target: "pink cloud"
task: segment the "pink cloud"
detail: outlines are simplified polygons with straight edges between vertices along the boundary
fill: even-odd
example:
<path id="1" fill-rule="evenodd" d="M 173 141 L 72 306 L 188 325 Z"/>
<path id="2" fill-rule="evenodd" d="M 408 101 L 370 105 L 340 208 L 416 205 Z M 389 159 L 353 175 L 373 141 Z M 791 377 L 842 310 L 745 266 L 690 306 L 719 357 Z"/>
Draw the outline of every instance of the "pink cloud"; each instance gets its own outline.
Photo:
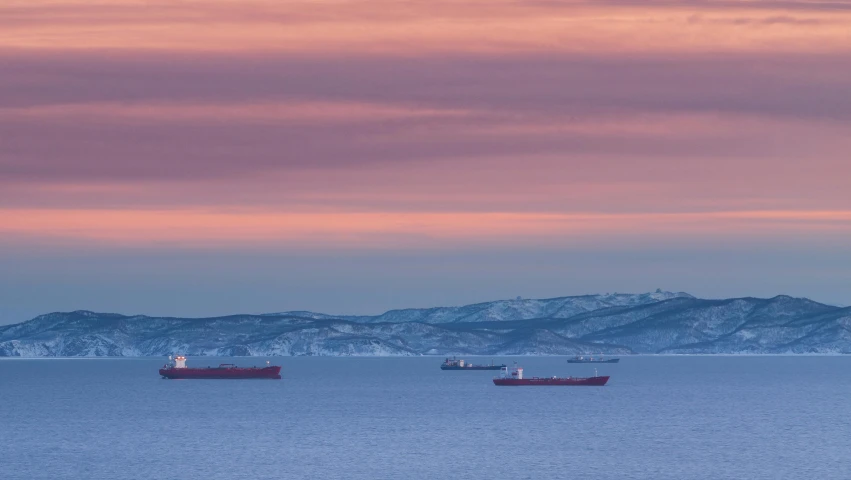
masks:
<path id="1" fill-rule="evenodd" d="M 253 210 L 334 214 L 400 215 L 406 211 L 451 215 L 483 215 L 688 214 L 717 211 L 844 211 L 851 208 L 847 194 L 851 77 L 846 34 L 851 11 L 807 2 L 657 2 L 639 5 L 628 2 L 341 2 L 331 5 L 313 2 L 162 2 L 151 8 L 123 2 L 16 2 L 0 7 L 5 22 L 0 41 L 4 74 L 0 79 L 0 205 L 16 211 L 105 208 L 118 212 Z M 529 229 L 545 231 L 539 218 Z"/>

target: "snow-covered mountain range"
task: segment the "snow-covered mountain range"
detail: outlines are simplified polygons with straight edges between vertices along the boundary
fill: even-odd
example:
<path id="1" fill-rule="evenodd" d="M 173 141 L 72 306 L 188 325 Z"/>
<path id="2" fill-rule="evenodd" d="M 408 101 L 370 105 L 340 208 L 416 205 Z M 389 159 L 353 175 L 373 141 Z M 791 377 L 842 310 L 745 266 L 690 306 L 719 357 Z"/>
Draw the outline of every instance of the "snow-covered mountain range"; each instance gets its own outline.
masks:
<path id="1" fill-rule="evenodd" d="M 458 307 L 394 310 L 375 316 L 341 316 L 307 312 L 295 312 L 203 318 L 178 318 L 118 315 L 85 311 L 47 314 L 19 324 L 0 327 L 0 356 L 48 357 L 53 356 L 156 356 L 172 354 L 231 356 L 318 355 L 436 355 L 469 354 L 490 355 L 611 353 L 851 353 L 851 307 L 843 308 L 821 304 L 807 299 L 778 296 L 770 299 L 744 298 L 717 300 L 698 299 L 686 293 L 659 292 L 643 294 L 607 294 L 532 300 L 528 299 L 503 300 Z"/>

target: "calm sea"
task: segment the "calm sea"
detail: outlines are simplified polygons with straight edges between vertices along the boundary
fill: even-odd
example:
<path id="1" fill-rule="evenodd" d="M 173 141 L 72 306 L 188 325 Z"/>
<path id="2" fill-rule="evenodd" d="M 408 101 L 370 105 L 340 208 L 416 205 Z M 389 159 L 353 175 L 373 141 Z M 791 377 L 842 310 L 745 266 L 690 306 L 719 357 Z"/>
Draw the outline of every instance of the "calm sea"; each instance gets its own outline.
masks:
<path id="1" fill-rule="evenodd" d="M 273 358 L 273 363 L 283 365 L 283 380 L 161 380 L 156 371 L 165 359 L 0 359 L 0 479 L 405 479 L 699 479 L 851 479 L 851 357 L 625 357 L 620 364 L 597 367 L 601 374 L 613 375 L 606 387 L 495 387 L 490 381 L 495 372 L 443 372 L 437 367 L 443 358 Z M 564 357 L 494 358 L 497 362 L 520 362 L 528 376 L 593 374 L 594 366 L 566 364 Z M 190 358 L 190 365 L 207 366 L 230 360 L 244 366 L 265 364 L 265 358 Z M 465 357 L 479 363 L 488 359 Z"/>

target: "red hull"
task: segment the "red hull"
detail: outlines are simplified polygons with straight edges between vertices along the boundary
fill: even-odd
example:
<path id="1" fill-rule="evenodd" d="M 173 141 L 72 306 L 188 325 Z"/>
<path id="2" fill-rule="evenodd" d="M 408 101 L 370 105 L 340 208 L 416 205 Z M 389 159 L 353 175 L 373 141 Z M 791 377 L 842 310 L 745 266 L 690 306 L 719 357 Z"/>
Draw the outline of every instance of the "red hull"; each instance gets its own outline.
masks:
<path id="1" fill-rule="evenodd" d="M 171 379 L 281 379 L 280 370 L 281 366 L 271 366 L 262 368 L 240 368 L 236 367 L 226 368 L 219 367 L 197 368 L 164 368 L 159 370 L 159 374 L 164 378 Z"/>
<path id="2" fill-rule="evenodd" d="M 539 378 L 535 377 L 526 379 L 504 378 L 494 378 L 493 383 L 498 386 L 602 386 L 606 384 L 610 377 L 608 376 L 595 376 L 597 377 L 577 378 L 570 377 L 564 378 L 553 377 L 549 378 Z"/>

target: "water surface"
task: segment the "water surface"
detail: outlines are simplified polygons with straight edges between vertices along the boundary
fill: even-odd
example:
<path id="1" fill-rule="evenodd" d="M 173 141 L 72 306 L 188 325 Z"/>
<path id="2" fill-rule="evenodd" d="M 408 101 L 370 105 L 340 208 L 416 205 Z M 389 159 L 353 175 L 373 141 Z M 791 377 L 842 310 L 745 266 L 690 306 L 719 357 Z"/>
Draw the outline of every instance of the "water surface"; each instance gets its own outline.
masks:
<path id="1" fill-rule="evenodd" d="M 155 373 L 165 359 L 0 359 L 0 477 L 6 479 L 399 479 L 593 479 L 848 478 L 851 473 L 851 357 L 783 356 L 625 357 L 620 364 L 596 366 L 600 373 L 613 375 L 607 387 L 495 387 L 490 380 L 496 372 L 440 371 L 441 358 L 349 358 L 305 357 L 268 359 L 283 366 L 283 380 L 163 380 Z M 563 357 L 493 358 L 498 362 L 520 362 L 528 375 L 588 375 L 595 366 L 567 364 Z M 204 366 L 230 361 L 245 366 L 265 364 L 266 358 L 189 358 L 189 365 Z M 478 363 L 491 359 L 464 357 Z"/>

